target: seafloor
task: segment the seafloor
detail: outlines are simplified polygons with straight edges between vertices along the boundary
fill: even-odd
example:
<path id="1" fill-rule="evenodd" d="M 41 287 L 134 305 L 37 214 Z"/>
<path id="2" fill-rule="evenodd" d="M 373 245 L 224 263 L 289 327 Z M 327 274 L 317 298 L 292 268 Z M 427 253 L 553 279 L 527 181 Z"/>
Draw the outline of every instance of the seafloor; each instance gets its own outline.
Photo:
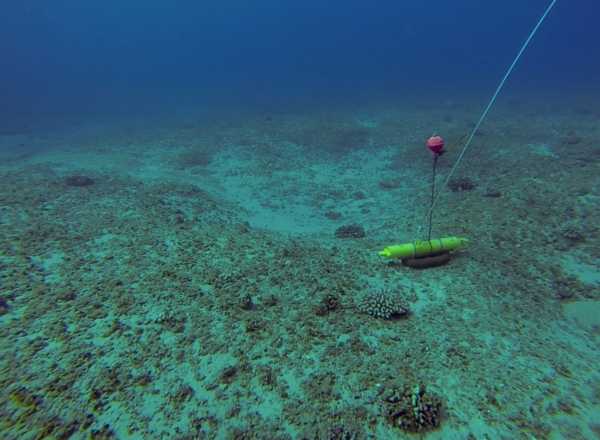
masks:
<path id="1" fill-rule="evenodd" d="M 182 112 L 161 116 L 50 115 L 35 121 L 21 115 L 0 122 L 0 439 L 403 439 L 600 439 L 600 107 L 593 99 L 535 101 L 507 98 L 490 115 L 449 186 L 444 188 L 434 215 L 434 236 L 460 235 L 471 240 L 446 266 L 417 271 L 385 261 L 376 253 L 386 245 L 420 238 L 429 195 L 431 157 L 422 144 L 434 131 L 446 137 L 449 152 L 440 158 L 438 183 L 443 181 L 483 103 L 444 102 L 431 108 L 424 104 L 304 107 L 291 110 Z M 372 318 L 361 305 L 382 293 L 402 302 L 411 313 L 391 319 Z"/>

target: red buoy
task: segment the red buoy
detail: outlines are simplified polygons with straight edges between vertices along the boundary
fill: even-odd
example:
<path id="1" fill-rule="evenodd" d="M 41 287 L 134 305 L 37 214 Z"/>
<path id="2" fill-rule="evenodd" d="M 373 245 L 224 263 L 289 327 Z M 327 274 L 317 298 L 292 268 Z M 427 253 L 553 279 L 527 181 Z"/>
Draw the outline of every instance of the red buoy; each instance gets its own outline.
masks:
<path id="1" fill-rule="evenodd" d="M 432 136 L 427 140 L 426 145 L 429 150 L 433 153 L 437 155 L 441 155 L 443 151 L 444 146 L 444 142 L 443 137 L 435 135 L 437 136 Z"/>

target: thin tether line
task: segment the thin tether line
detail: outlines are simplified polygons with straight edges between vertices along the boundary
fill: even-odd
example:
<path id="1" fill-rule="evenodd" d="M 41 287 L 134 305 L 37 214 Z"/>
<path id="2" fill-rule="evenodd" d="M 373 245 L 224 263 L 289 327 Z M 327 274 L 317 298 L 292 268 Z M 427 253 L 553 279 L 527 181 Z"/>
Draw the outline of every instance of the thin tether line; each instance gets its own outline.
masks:
<path id="1" fill-rule="evenodd" d="M 554 6 L 557 0 L 552 0 L 538 21 L 521 47 L 519 51 L 503 77 L 495 91 L 476 124 L 472 130 L 464 145 L 462 150 L 457 159 L 432 202 L 426 216 L 428 218 L 431 214 L 441 194 L 454 173 L 471 143 L 476 133 L 492 107 L 495 101 L 520 58 L 543 22 Z M 419 235 L 420 233 L 421 226 L 419 227 Z"/>

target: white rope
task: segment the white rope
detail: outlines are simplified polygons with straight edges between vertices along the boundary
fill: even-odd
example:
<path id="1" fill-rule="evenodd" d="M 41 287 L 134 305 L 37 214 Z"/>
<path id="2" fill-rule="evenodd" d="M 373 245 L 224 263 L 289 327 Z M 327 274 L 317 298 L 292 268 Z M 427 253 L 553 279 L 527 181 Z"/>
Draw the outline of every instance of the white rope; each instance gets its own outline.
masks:
<path id="1" fill-rule="evenodd" d="M 490 110 L 508 78 L 532 39 L 547 16 L 554 6 L 557 0 L 552 0 L 538 21 L 521 47 L 519 51 L 503 77 L 490 100 L 470 134 L 465 143 L 463 148 L 456 161 L 451 169 L 442 186 L 438 191 L 425 217 L 428 218 L 431 212 L 434 208 L 444 187 L 446 187 L 448 183 L 458 166 L 470 145 L 476 133 Z M 419 228 L 419 236 L 421 231 L 422 225 Z"/>

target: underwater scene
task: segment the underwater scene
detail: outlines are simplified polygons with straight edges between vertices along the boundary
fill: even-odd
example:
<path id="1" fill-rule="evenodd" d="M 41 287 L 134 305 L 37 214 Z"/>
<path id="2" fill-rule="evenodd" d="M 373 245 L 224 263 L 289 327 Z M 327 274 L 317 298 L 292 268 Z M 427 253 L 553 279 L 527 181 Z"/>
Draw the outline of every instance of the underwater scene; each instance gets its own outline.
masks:
<path id="1" fill-rule="evenodd" d="M 485 440 L 600 439 L 600 65 L 598 27 L 600 3 L 590 0 L 425 1 L 221 0 L 26 0 L 2 3 L 0 29 L 0 440 L 84 439 L 374 440 L 401 439 Z"/>

